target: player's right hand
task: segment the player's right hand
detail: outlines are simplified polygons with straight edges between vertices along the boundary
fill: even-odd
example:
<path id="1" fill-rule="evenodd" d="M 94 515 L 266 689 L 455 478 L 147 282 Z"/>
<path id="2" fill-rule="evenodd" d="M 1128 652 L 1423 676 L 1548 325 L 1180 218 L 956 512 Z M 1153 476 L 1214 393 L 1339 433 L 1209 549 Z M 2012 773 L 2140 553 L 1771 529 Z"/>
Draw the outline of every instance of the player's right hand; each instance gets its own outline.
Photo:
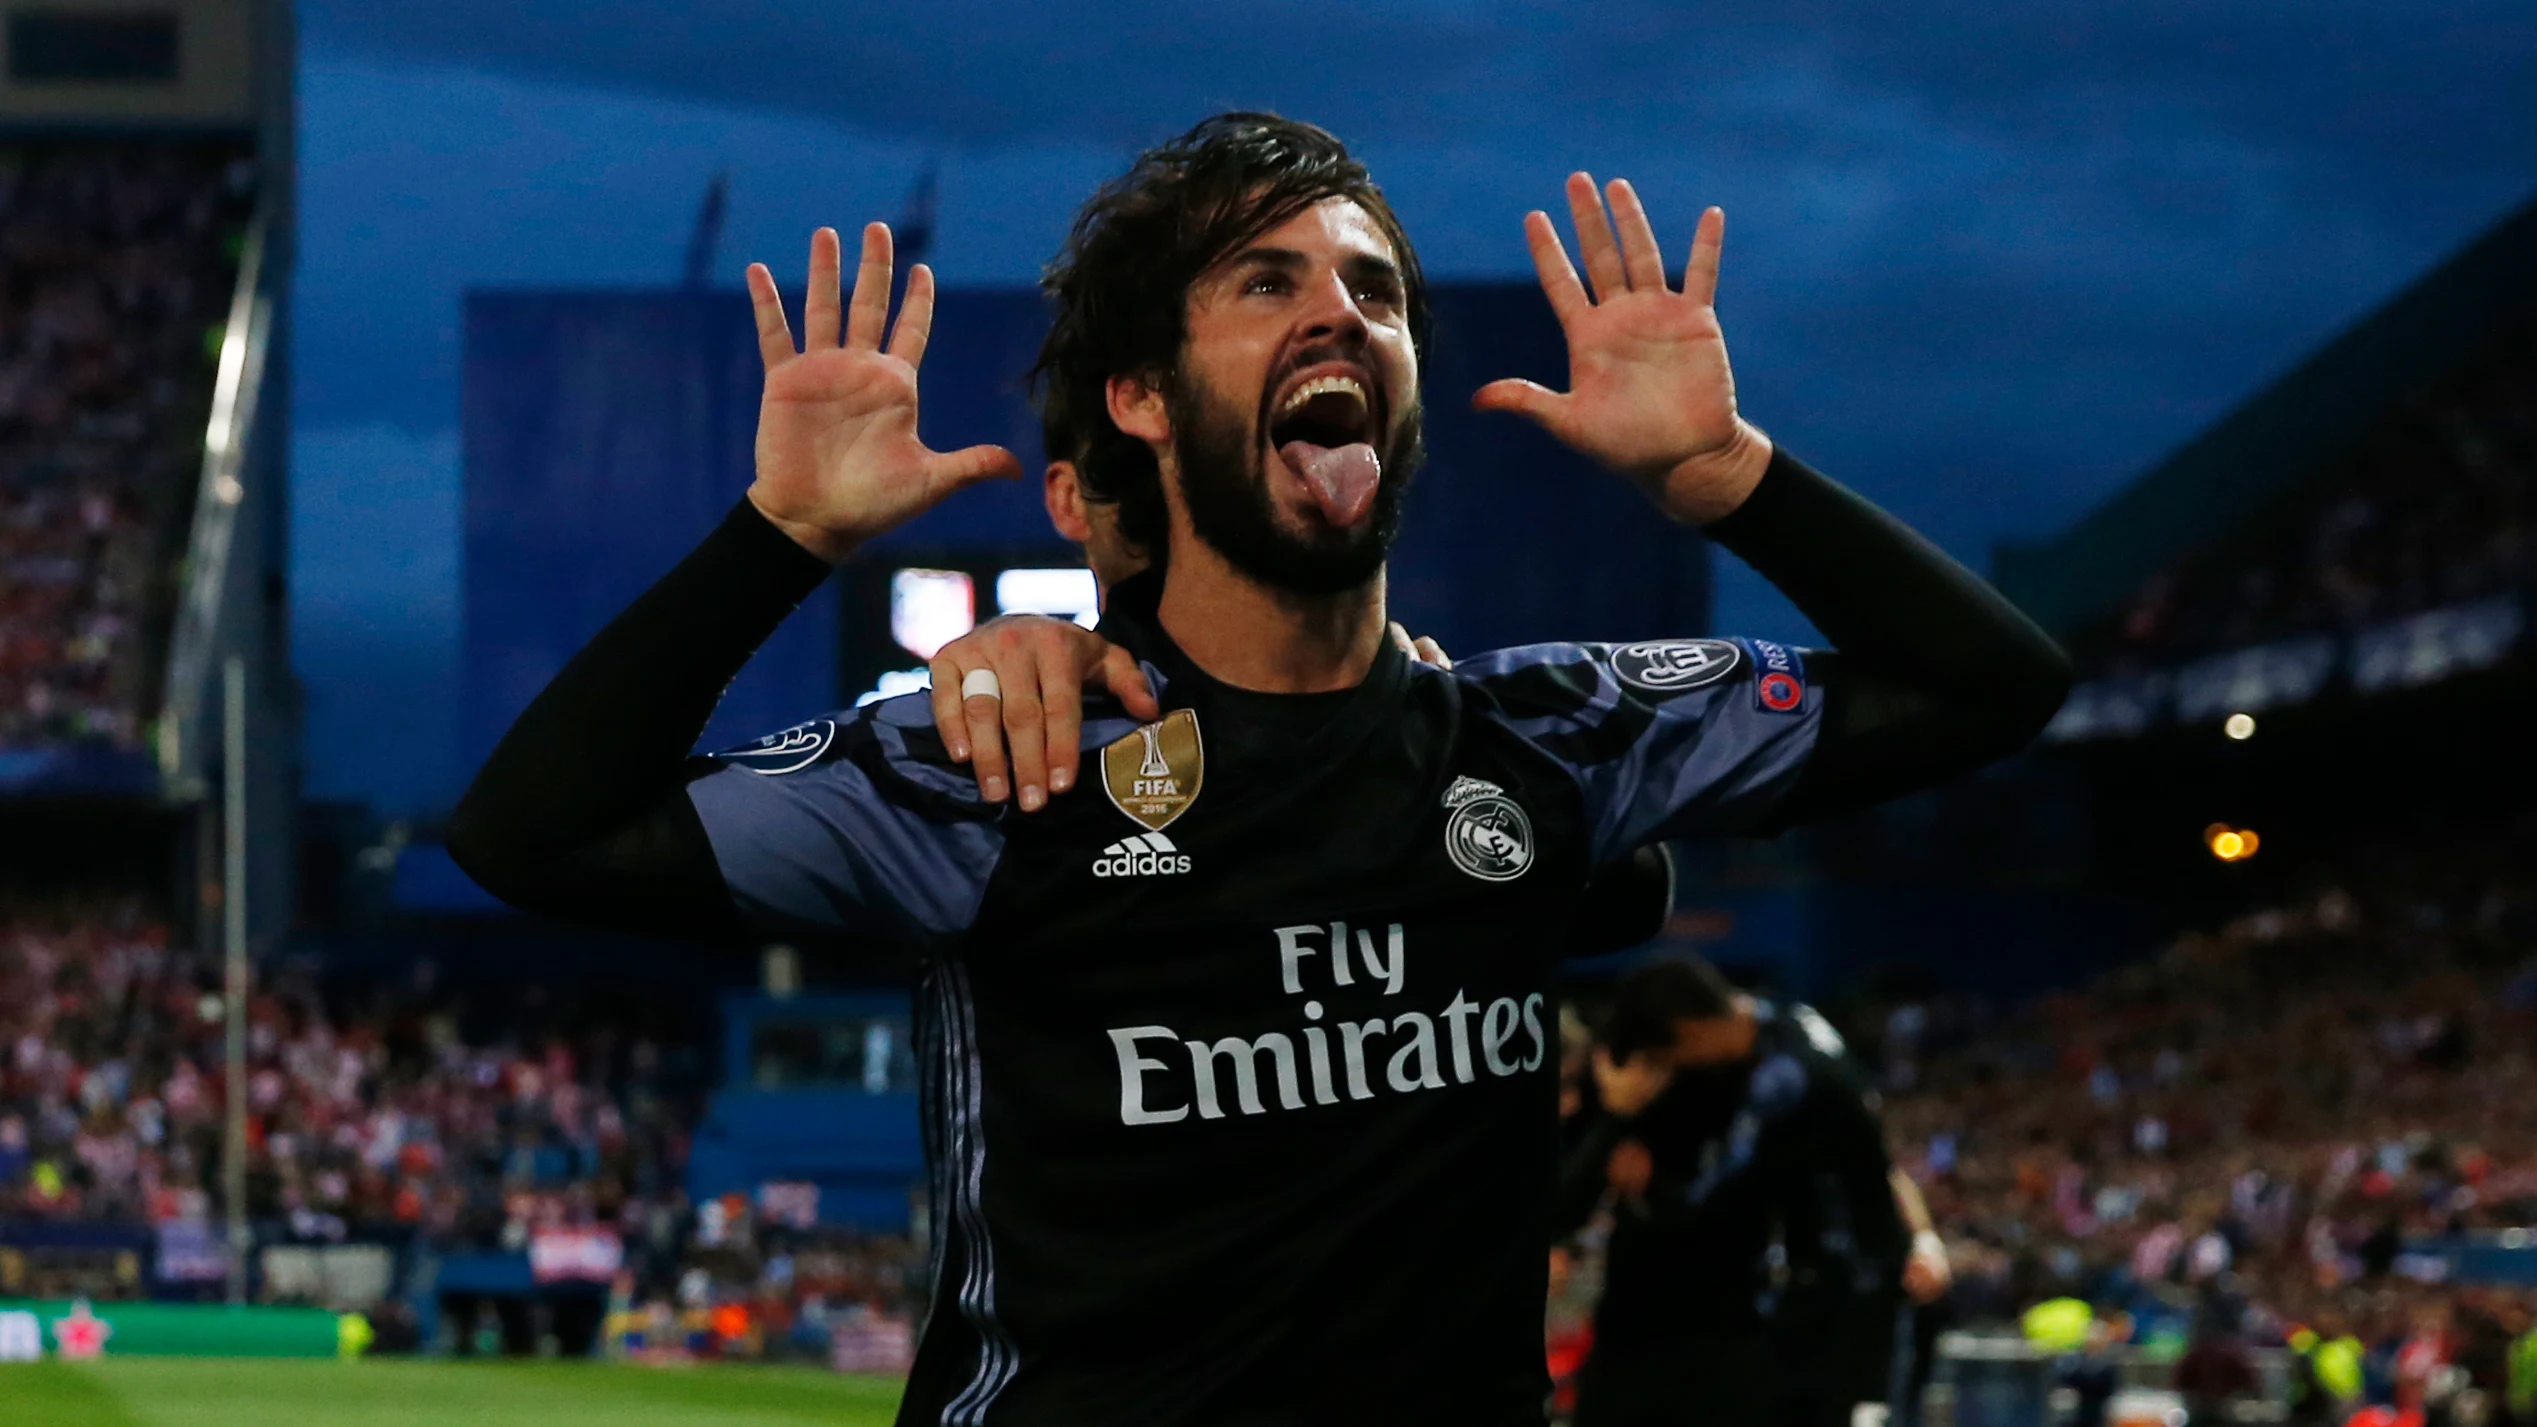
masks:
<path id="1" fill-rule="evenodd" d="M 761 512 L 807 549 L 834 563 L 862 542 L 919 516 L 949 494 L 982 479 L 1019 476 L 1020 464 L 1009 450 L 986 444 L 944 454 L 929 450 L 917 436 L 917 373 L 930 332 L 934 301 L 933 274 L 921 264 L 911 269 L 898 320 L 884 347 L 893 271 L 891 236 L 885 224 L 873 223 L 863 230 L 861 260 L 850 303 L 841 306 L 841 249 L 837 231 L 821 227 L 812 238 L 802 349 L 796 352 L 773 277 L 764 264 L 751 264 L 747 276 L 766 376 L 755 448 L 756 479 L 747 494 Z"/>
<path id="2" fill-rule="evenodd" d="M 992 620 L 940 649 L 929 663 L 935 724 L 952 760 L 971 763 L 983 798 L 1001 803 L 1011 787 L 1023 812 L 1038 811 L 1050 794 L 1066 792 L 1077 780 L 1084 685 L 1108 690 L 1140 721 L 1160 719 L 1161 708 L 1137 661 L 1125 649 L 1072 622 L 1038 615 L 1009 615 Z M 960 693 L 968 673 L 981 667 L 994 672 L 1001 698 Z"/>

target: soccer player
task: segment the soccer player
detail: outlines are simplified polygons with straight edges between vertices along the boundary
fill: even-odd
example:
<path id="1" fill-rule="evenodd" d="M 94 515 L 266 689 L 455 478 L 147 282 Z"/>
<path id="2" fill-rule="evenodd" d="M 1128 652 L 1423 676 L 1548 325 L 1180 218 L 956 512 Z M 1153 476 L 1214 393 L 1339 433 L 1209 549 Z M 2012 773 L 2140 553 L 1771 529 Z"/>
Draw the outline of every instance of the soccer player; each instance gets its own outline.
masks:
<path id="1" fill-rule="evenodd" d="M 981 667 L 1048 670 L 1038 725 L 1015 728 L 1013 747 L 1071 780 L 1077 764 L 1081 677 L 1103 666 L 1110 646 L 1069 620 L 1001 616 L 949 643 L 930 662 L 936 731 L 947 743 L 973 733 L 971 764 L 983 797 L 1000 798 L 1005 776 L 1003 720 L 1021 724 L 1026 712 L 999 708 L 1000 701 L 977 699 L 967 708 L 957 692 L 965 670 Z M 1123 603 L 1122 618 L 1151 620 L 1162 579 L 1147 551 L 1121 533 L 1116 503 L 1087 498 L 1077 465 L 1082 453 L 1081 427 L 1062 400 L 1047 399 L 1041 409 L 1042 450 L 1060 454 L 1043 469 L 1043 500 L 1054 529 L 1081 549 L 1105 609 L 1115 600 Z M 1596 871 L 1582 900 L 1587 923 L 1578 931 L 1578 949 L 1585 954 L 1624 950 L 1647 942 L 1661 931 L 1674 906 L 1675 870 L 1670 849 L 1658 842 Z M 1447 671 L 1453 663 L 1434 638 L 1410 636 L 1399 622 L 1390 622 L 1387 635 L 1402 655 Z M 1038 780 L 1041 765 L 1027 762 L 1019 776 Z M 1050 684 L 1069 690 L 1065 698 L 1047 690 Z"/>
<path id="2" fill-rule="evenodd" d="M 841 932 L 913 949 L 924 965 L 942 1226 L 936 1300 L 900 1416 L 905 1423 L 1539 1423 L 1544 1396 L 1542 1231 L 1556 1200 L 1551 975 L 1576 942 L 1589 871 L 1659 839 L 1757 832 L 1926 783 L 2022 745 L 2059 704 L 2069 674 L 2057 650 L 1992 591 L 1890 519 L 1799 464 L 1739 416 L 1712 299 L 1723 218 L 1705 215 L 1677 290 L 1634 193 L 1570 182 L 1591 295 L 1542 214 L 1526 220 L 1538 267 L 1571 343 L 1571 391 L 1494 382 L 1478 400 L 1537 420 L 1753 562 L 1844 648 L 1821 657 L 1754 640 L 1539 646 L 1428 668 L 1387 639 L 1382 565 L 1416 457 L 1425 297 L 1414 252 L 1364 169 L 1327 132 L 1269 115 L 1229 114 L 1154 149 L 1087 203 L 1048 281 L 1059 310 L 1042 357 L 1050 386 L 1096 416 L 1084 473 L 1118 503 L 1126 536 L 1169 557 L 1151 619 L 1114 615 L 1080 733 L 1088 785 L 983 799 L 915 695 L 837 713 L 711 758 L 686 757 L 728 678 L 838 559 L 969 483 L 1018 471 L 998 448 L 935 453 L 918 439 L 917 388 L 934 287 L 920 266 L 892 329 L 888 230 L 869 226 L 850 302 L 834 233 L 817 235 L 798 351 L 766 268 L 749 274 L 767 373 L 751 491 L 703 543 L 569 662 L 494 751 L 451 823 L 451 851 L 487 888 L 529 909 L 703 937 Z"/>
<path id="3" fill-rule="evenodd" d="M 1622 978 L 1592 1063 L 1604 1118 L 1572 1147 L 1563 1177 L 1563 1222 L 1578 1223 L 1609 1188 L 1616 1199 L 1592 1354 L 1578 1384 L 1577 1427 L 1846 1427 L 1856 1404 L 1889 1400 L 1899 1315 L 1907 1290 L 1920 1297 L 1939 1285 L 1912 1226 L 1927 1226 L 1916 1189 L 1906 1198 L 1887 1155 L 1873 1099 L 1834 1030 L 1810 1007 L 1740 995 L 1704 960 L 1652 961 Z"/>

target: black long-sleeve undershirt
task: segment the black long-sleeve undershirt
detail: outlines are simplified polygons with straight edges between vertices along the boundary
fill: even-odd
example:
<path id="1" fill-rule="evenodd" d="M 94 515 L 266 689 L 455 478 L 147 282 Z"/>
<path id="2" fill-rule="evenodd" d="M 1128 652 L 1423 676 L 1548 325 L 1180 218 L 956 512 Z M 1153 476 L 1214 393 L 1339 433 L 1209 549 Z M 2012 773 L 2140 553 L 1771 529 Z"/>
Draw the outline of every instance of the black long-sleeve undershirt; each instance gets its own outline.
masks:
<path id="1" fill-rule="evenodd" d="M 525 910 L 670 936 L 732 942 L 745 934 L 685 785 L 706 766 L 688 756 L 726 686 L 763 642 L 830 570 L 742 500 L 693 552 L 578 652 L 512 726 L 461 799 L 445 833 L 452 858 L 487 891 Z M 2069 663 L 2045 635 L 1980 579 L 1876 507 L 1779 451 L 1753 494 L 1708 533 L 1782 589 L 1838 649 L 1809 657 L 1808 676 L 1825 689 L 1825 723 L 1805 771 L 1773 821 L 1791 826 L 1925 787 L 2017 750 L 2039 731 L 2068 691 Z"/>

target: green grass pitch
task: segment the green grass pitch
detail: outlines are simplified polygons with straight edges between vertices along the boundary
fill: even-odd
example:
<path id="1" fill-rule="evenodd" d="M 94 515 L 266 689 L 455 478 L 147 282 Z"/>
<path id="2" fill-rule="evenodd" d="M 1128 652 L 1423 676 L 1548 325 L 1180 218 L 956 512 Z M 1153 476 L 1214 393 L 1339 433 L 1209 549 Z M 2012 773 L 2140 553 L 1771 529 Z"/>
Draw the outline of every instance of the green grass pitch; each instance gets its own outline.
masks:
<path id="1" fill-rule="evenodd" d="M 428 1360 L 326 1361 L 219 1359 L 109 1359 L 95 1364 L 0 1364 L 0 1423 L 10 1427 L 745 1427 L 818 1424 L 822 1427 L 883 1427 L 891 1421 L 901 1388 L 895 1380 L 843 1376 L 806 1368 L 699 1367 L 658 1369 L 598 1363 L 458 1363 Z"/>

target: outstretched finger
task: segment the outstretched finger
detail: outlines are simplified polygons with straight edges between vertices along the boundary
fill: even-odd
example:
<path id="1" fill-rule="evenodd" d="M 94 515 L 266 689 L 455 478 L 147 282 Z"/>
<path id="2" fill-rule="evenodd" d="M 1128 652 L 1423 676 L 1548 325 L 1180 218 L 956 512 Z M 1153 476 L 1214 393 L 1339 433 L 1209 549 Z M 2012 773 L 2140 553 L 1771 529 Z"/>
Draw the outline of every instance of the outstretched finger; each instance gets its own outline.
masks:
<path id="1" fill-rule="evenodd" d="M 966 726 L 972 770 L 984 799 L 992 803 L 1005 801 L 1008 791 L 1006 750 L 1004 744 L 1001 698 L 983 693 L 970 694 L 962 687 L 973 668 L 990 668 L 983 657 L 972 651 L 959 660 L 969 666 L 955 669 L 954 689 L 958 693 L 962 719 Z"/>
<path id="2" fill-rule="evenodd" d="M 1082 718 L 1083 680 L 1075 648 L 1070 640 L 1044 649 L 1039 661 L 1048 791 L 1051 795 L 1065 792 L 1074 785 L 1079 763 Z"/>
<path id="3" fill-rule="evenodd" d="M 1666 285 L 1661 249 L 1642 203 L 1631 184 L 1624 179 L 1615 179 L 1606 187 L 1612 213 L 1617 226 L 1621 252 L 1629 282 L 1635 291 L 1663 291 Z"/>
<path id="4" fill-rule="evenodd" d="M 878 350 L 884 333 L 891 296 L 893 261 L 891 232 L 884 223 L 869 223 L 863 231 L 860 265 L 846 317 L 845 346 L 855 350 Z"/>
<path id="5" fill-rule="evenodd" d="M 939 495 L 947 495 L 980 480 L 1018 477 L 1021 473 L 1020 461 L 1007 448 L 991 445 L 976 445 L 952 452 L 928 456 L 922 469 L 924 478 Z"/>
<path id="6" fill-rule="evenodd" d="M 1714 306 L 1722 250 L 1725 219 L 1723 209 L 1713 206 L 1704 211 L 1698 224 L 1685 271 L 1684 294 L 1700 305 Z"/>
<path id="7" fill-rule="evenodd" d="M 1564 324 L 1576 314 L 1591 307 L 1591 303 L 1552 220 L 1546 213 L 1536 210 L 1527 214 L 1525 221 L 1526 237 L 1540 283 L 1557 316 Z"/>
<path id="8" fill-rule="evenodd" d="M 813 236 L 804 306 L 804 351 L 816 351 L 835 346 L 838 340 L 841 267 L 841 239 L 834 228 L 820 227 Z"/>
<path id="9" fill-rule="evenodd" d="M 939 653 L 927 664 L 930 680 L 930 703 L 937 733 L 943 743 L 948 757 L 955 763 L 967 763 L 970 758 L 969 735 L 959 685 L 963 676 L 959 668 L 946 653 Z"/>
<path id="10" fill-rule="evenodd" d="M 1387 633 L 1391 643 L 1404 655 L 1416 660 L 1418 655 L 1414 642 L 1402 624 L 1395 620 L 1387 625 Z"/>
<path id="11" fill-rule="evenodd" d="M 1579 243 L 1579 250 L 1592 283 L 1596 302 L 1608 302 L 1629 289 L 1627 273 L 1595 183 L 1587 173 L 1571 174 L 1567 184 L 1567 196 Z"/>
<path id="12" fill-rule="evenodd" d="M 778 290 L 770 270 L 762 263 L 752 263 L 747 270 L 747 283 L 763 365 L 770 372 L 796 354 Z"/>
<path id="13" fill-rule="evenodd" d="M 1045 804 L 1047 784 L 1046 740 L 1047 698 L 1041 681 L 1046 671 L 1046 663 L 1026 653 L 1023 657 L 1007 661 L 1006 669 L 1001 710 L 1005 742 L 1018 806 L 1026 813 L 1038 811 Z"/>
<path id="14" fill-rule="evenodd" d="M 1449 671 L 1453 668 L 1453 662 L 1435 639 L 1428 636 L 1420 636 L 1414 642 L 1415 653 L 1421 661 L 1440 670 Z"/>
<path id="15" fill-rule="evenodd" d="M 1121 646 L 1110 645 L 1104 654 L 1102 663 L 1095 677 L 1137 719 L 1150 722 L 1162 717 L 1161 707 L 1141 666 L 1130 652 Z"/>
<path id="16" fill-rule="evenodd" d="M 1526 379 L 1501 379 L 1485 385 L 1475 393 L 1472 403 L 1474 410 L 1507 412 L 1524 416 L 1553 431 L 1557 432 L 1560 409 L 1567 397 Z"/>
<path id="17" fill-rule="evenodd" d="M 935 303 L 935 283 L 930 267 L 920 263 L 911 268 L 896 320 L 892 327 L 888 351 L 912 367 L 920 366 L 929 338 Z"/>

